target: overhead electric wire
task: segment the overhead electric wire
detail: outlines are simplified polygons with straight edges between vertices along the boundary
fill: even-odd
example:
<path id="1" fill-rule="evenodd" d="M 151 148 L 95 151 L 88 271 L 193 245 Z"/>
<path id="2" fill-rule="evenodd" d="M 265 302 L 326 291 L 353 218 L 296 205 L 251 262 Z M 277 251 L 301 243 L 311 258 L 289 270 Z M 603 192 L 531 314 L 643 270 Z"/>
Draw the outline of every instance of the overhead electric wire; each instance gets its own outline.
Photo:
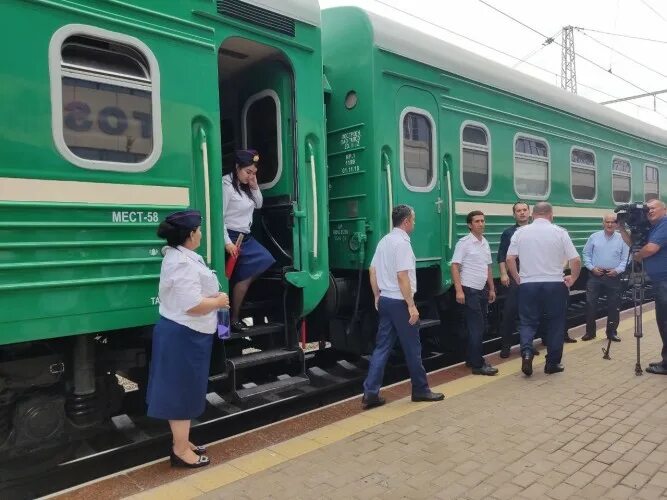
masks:
<path id="1" fill-rule="evenodd" d="M 645 0 L 640 0 L 642 4 L 643 4 L 654 13 L 664 21 L 667 22 L 667 19 L 661 14 Z"/>
<path id="2" fill-rule="evenodd" d="M 396 11 L 459 37 L 515 60 L 522 62 L 518 57 L 491 46 L 445 27 L 427 19 L 418 16 L 393 5 L 380 0 L 373 0 L 374 2 L 390 8 Z M 586 88 L 605 95 L 614 99 L 619 99 L 619 97 L 594 87 L 578 82 L 579 86 Z M 529 62 L 525 61 L 523 63 L 556 77 L 561 77 L 558 73 Z M 644 109 L 653 112 L 666 119 L 667 116 L 660 113 L 652 108 L 631 102 L 626 103 L 641 109 Z"/>
<path id="3" fill-rule="evenodd" d="M 610 73 L 607 68 L 604 68 L 603 66 L 587 57 L 577 53 L 576 55 L 581 59 L 593 65 L 606 73 L 610 74 L 644 93 L 650 93 L 650 92 L 627 79 L 615 73 Z M 492 5 L 484 0 L 478 0 L 483 4 L 506 17 L 507 17 L 519 24 L 543 37 L 546 36 L 534 28 L 521 21 Z M 659 97 L 655 96 L 656 99 L 661 101 L 667 105 L 667 101 Z M 556 41 L 553 42 L 562 48 L 562 45 Z"/>
<path id="4" fill-rule="evenodd" d="M 665 74 L 648 66 L 641 62 L 625 54 L 597 39 L 591 35 L 584 32 L 584 31 L 577 29 L 581 34 L 589 38 L 599 44 L 619 55 L 648 70 L 651 71 L 660 76 L 667 78 L 667 74 Z"/>
<path id="5" fill-rule="evenodd" d="M 617 33 L 599 30 L 589 28 L 581 27 L 576 27 L 576 29 L 590 32 L 594 32 L 611 36 L 621 37 L 631 39 L 663 44 L 667 44 L 667 40 L 661 40 L 643 37 L 633 35 Z"/>
<path id="6" fill-rule="evenodd" d="M 548 38 L 537 48 L 521 58 L 518 62 L 513 65 L 512 68 L 515 68 L 525 62 L 530 58 L 546 47 L 550 45 L 554 42 L 556 37 L 563 31 L 560 28 L 555 34 Z"/>

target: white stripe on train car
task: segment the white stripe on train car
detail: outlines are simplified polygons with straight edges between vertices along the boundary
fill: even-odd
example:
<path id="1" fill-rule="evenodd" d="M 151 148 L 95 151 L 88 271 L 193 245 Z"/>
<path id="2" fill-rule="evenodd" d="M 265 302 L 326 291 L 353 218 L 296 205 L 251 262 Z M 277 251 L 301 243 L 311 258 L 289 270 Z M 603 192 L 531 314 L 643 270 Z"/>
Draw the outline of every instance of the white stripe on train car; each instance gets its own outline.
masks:
<path id="1" fill-rule="evenodd" d="M 116 205 L 146 205 L 182 207 L 189 207 L 189 188 L 183 187 L 105 183 L 0 177 L 0 202 L 76 203 L 82 203 Z"/>
<path id="2" fill-rule="evenodd" d="M 493 203 L 465 202 L 457 201 L 455 204 L 455 211 L 457 215 L 465 215 L 474 210 L 481 210 L 485 215 L 496 216 L 506 216 L 508 217 L 512 215 L 512 203 Z M 553 207 L 555 217 L 592 218 L 600 218 L 608 213 L 613 212 L 613 208 L 566 207 L 557 205 Z"/>

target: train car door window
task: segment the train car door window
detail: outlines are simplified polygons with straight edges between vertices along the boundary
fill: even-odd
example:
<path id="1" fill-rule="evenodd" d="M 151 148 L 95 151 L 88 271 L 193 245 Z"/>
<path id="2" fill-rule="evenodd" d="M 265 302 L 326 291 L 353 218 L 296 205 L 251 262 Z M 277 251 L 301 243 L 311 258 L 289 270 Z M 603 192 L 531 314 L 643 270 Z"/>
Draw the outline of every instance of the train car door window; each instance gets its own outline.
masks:
<path id="1" fill-rule="evenodd" d="M 157 61 L 147 46 L 135 38 L 97 28 L 71 24 L 58 30 L 51 39 L 50 58 L 53 132 L 56 145 L 63 156 L 77 166 L 93 169 L 138 172 L 148 170 L 157 160 L 161 150 L 161 134 Z"/>
<path id="2" fill-rule="evenodd" d="M 431 116 L 420 110 L 406 108 L 402 114 L 402 128 L 401 153 L 402 163 L 401 176 L 408 189 L 415 191 L 430 191 L 434 186 L 436 179 L 434 168 L 435 163 L 433 141 L 435 125 Z"/>
<path id="3" fill-rule="evenodd" d="M 519 197 L 534 199 L 548 199 L 550 188 L 550 156 L 548 143 L 544 139 L 518 134 L 515 138 L 514 155 L 514 185 L 516 193 Z"/>
<path id="4" fill-rule="evenodd" d="M 280 104 L 278 95 L 274 90 L 268 89 L 253 95 L 247 99 L 242 111 L 242 137 L 244 148 L 251 147 L 261 152 L 261 167 L 258 171 L 258 181 L 261 188 L 266 189 L 273 187 L 280 178 L 282 170 L 282 146 Z"/>
<path id="5" fill-rule="evenodd" d="M 632 169 L 630 161 L 624 158 L 614 157 L 612 163 L 612 195 L 614 203 L 619 204 L 631 202 L 631 175 Z"/>
<path id="6" fill-rule="evenodd" d="M 580 202 L 593 202 L 597 196 L 597 169 L 595 152 L 579 148 L 571 148 L 571 155 L 570 171 L 571 179 L 571 195 L 574 200 Z"/>
<path id="7" fill-rule="evenodd" d="M 468 124 L 464 123 L 461 134 L 461 182 L 465 192 L 471 195 L 481 196 L 485 195 L 489 192 L 491 175 L 490 171 L 489 136 L 488 129 L 480 124 Z"/>
<path id="8" fill-rule="evenodd" d="M 644 200 L 647 201 L 660 198 L 659 189 L 659 172 L 657 167 L 649 165 L 645 165 L 644 179 Z"/>

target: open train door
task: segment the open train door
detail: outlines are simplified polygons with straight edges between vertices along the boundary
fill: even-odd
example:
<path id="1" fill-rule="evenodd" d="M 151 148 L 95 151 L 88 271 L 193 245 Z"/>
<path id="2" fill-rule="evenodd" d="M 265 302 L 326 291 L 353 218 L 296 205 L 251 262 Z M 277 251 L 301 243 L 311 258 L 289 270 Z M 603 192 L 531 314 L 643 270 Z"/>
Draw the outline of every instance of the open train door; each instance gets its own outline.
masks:
<path id="1" fill-rule="evenodd" d="M 240 94 L 240 100 L 243 104 L 240 111 L 241 141 L 242 147 L 256 149 L 260 155 L 258 180 L 264 199 L 264 207 L 254 225 L 254 232 L 274 256 L 282 267 L 294 266 L 293 255 L 299 255 L 300 238 L 298 234 L 293 234 L 292 212 L 293 208 L 292 202 L 298 198 L 295 168 L 294 131 L 294 110 L 293 81 L 290 69 L 281 61 L 270 61 L 259 64 L 246 82 Z"/>

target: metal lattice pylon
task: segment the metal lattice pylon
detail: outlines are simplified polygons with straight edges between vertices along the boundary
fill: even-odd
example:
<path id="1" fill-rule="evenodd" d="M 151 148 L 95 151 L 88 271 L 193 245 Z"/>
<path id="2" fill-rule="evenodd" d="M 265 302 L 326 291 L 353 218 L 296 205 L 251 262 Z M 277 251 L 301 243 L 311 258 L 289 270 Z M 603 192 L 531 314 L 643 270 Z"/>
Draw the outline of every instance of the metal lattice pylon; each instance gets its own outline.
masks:
<path id="1" fill-rule="evenodd" d="M 575 94 L 577 94 L 576 66 L 575 61 L 574 32 L 574 28 L 571 26 L 565 26 L 562 31 L 562 48 L 561 71 L 561 87 L 566 90 Z"/>

